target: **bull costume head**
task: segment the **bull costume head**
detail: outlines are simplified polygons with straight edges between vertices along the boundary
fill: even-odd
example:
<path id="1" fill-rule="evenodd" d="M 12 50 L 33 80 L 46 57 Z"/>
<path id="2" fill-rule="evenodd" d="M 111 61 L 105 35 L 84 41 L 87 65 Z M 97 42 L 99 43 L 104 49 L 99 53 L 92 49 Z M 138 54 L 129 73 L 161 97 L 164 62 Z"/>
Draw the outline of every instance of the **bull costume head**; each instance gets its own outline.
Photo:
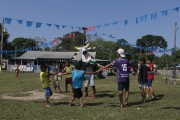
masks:
<path id="1" fill-rule="evenodd" d="M 88 63 L 93 59 L 94 59 L 88 52 L 89 50 L 94 49 L 96 48 L 94 47 L 89 47 L 89 42 L 88 44 L 82 47 L 74 47 L 78 50 L 80 50 L 76 53 L 75 53 L 73 57 L 74 59 L 79 61 L 80 60 L 81 60 L 86 63 Z"/>
<path id="2" fill-rule="evenodd" d="M 89 47 L 89 42 L 88 44 L 82 47 L 74 47 L 78 50 L 80 50 L 78 52 L 74 54 L 73 59 L 79 61 L 83 61 L 81 62 L 85 63 L 85 67 L 86 65 L 86 63 L 91 65 L 92 68 L 93 66 L 94 71 L 98 70 L 99 68 L 97 62 L 94 57 L 89 54 L 88 51 L 97 48 L 95 47 Z M 97 73 L 98 78 L 102 79 L 106 78 L 101 74 L 103 73 L 99 73 L 98 75 Z M 108 72 L 104 73 L 107 74 L 107 73 Z M 105 76 L 107 76 L 106 74 Z"/>

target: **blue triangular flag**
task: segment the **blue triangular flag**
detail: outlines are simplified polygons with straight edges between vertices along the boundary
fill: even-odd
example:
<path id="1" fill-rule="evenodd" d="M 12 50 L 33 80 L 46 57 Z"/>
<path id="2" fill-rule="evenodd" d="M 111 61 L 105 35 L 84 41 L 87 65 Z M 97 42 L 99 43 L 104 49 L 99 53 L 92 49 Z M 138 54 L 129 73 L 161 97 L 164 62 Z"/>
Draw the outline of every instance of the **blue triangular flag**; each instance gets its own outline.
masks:
<path id="1" fill-rule="evenodd" d="M 106 27 L 110 25 L 110 23 L 108 23 L 103 26 L 104 27 Z"/>
<path id="2" fill-rule="evenodd" d="M 50 27 L 52 26 L 52 24 L 46 23 L 47 26 Z"/>
<path id="3" fill-rule="evenodd" d="M 43 23 L 37 22 L 36 23 L 36 28 L 40 28 L 42 24 Z"/>
<path id="4" fill-rule="evenodd" d="M 81 27 L 78 27 L 79 31 L 81 31 Z"/>
<path id="5" fill-rule="evenodd" d="M 67 25 L 62 25 L 63 28 L 67 27 L 65 26 Z"/>
<path id="6" fill-rule="evenodd" d="M 180 7 L 176 7 L 178 8 L 173 8 L 173 11 L 179 12 L 179 9 Z"/>
<path id="7" fill-rule="evenodd" d="M 24 23 L 23 22 L 23 20 L 16 19 L 18 20 L 16 21 L 20 24 Z"/>
<path id="8" fill-rule="evenodd" d="M 143 16 L 140 17 L 140 22 L 147 21 L 147 15 L 145 15 Z"/>
<path id="9" fill-rule="evenodd" d="M 60 26 L 61 25 L 55 25 L 58 30 Z"/>
<path id="10" fill-rule="evenodd" d="M 96 28 L 100 28 L 101 26 L 102 25 L 97 25 Z"/>
<path id="11" fill-rule="evenodd" d="M 124 25 L 127 25 L 128 24 L 128 20 L 125 20 L 124 23 Z"/>
<path id="12" fill-rule="evenodd" d="M 113 25 L 115 25 L 119 23 L 118 21 L 114 22 L 113 21 Z"/>
<path id="13" fill-rule="evenodd" d="M 31 27 L 33 22 L 31 21 L 26 21 L 26 23 L 27 27 Z"/>
<path id="14" fill-rule="evenodd" d="M 96 36 L 97 36 L 97 32 L 93 35 Z"/>
<path id="15" fill-rule="evenodd" d="M 161 13 L 163 17 L 166 16 L 167 16 L 168 12 L 168 10 L 164 10 L 166 11 L 161 11 Z"/>
<path id="16" fill-rule="evenodd" d="M 11 23 L 12 19 L 13 18 L 4 18 L 3 21 L 4 23 L 9 24 Z"/>
<path id="17" fill-rule="evenodd" d="M 151 20 L 155 19 L 156 21 L 157 17 L 157 13 L 152 13 L 151 16 Z"/>
<path id="18" fill-rule="evenodd" d="M 136 17 L 136 24 L 140 23 L 139 22 L 139 17 Z"/>

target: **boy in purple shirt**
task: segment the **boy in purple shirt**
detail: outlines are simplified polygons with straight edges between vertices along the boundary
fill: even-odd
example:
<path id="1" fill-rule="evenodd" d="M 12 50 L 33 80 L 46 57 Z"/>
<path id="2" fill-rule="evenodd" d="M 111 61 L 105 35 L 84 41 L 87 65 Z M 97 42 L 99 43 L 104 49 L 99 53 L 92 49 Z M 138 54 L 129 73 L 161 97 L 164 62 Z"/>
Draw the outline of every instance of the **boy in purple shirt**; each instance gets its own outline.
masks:
<path id="1" fill-rule="evenodd" d="M 120 107 L 122 108 L 124 107 L 123 100 L 123 89 L 125 89 L 125 105 L 129 104 L 128 103 L 129 91 L 129 71 L 130 69 L 128 68 L 132 68 L 129 66 L 131 66 L 129 62 L 125 57 L 124 52 L 124 50 L 120 48 L 121 49 L 117 49 L 119 50 L 117 51 L 120 57 L 113 61 L 113 62 L 99 70 L 107 69 L 105 68 L 112 67 L 116 67 L 117 69 L 117 79 L 118 87 L 119 95 L 120 103 Z"/>

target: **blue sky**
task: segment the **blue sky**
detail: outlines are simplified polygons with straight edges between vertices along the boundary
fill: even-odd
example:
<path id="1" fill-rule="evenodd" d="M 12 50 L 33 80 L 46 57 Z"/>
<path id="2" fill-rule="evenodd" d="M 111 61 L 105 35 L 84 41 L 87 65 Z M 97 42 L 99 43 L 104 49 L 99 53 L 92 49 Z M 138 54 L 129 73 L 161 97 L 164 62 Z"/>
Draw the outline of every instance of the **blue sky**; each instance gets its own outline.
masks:
<path id="1" fill-rule="evenodd" d="M 110 35 L 110 34 L 120 39 L 122 38 L 126 39 L 129 43 L 134 44 L 138 38 L 140 38 L 144 35 L 150 34 L 163 36 L 168 43 L 168 48 L 172 48 L 174 44 L 174 35 L 173 31 L 175 22 L 178 21 L 178 27 L 180 27 L 180 10 L 179 13 L 172 12 L 172 8 L 180 7 L 180 0 L 0 0 L 1 4 L 0 11 L 0 16 L 1 22 L 4 17 L 16 19 L 21 19 L 27 21 L 39 22 L 71 26 L 83 26 L 87 27 L 91 26 L 100 25 L 117 21 L 129 20 L 129 22 L 126 26 L 121 23 L 107 27 L 102 27 L 97 30 L 98 34 L 100 35 L 104 33 Z M 45 26 L 45 25 L 38 29 L 34 28 L 36 26 L 28 27 L 24 24 L 20 25 L 14 19 L 10 25 L 4 24 L 11 36 L 8 41 L 12 41 L 15 37 L 25 37 L 30 38 L 41 37 L 45 37 L 48 41 L 52 41 L 55 38 L 63 35 L 73 30 L 69 29 L 58 29 L 54 27 L 49 27 Z M 138 25 L 136 23 L 136 17 L 142 16 L 144 15 L 148 15 L 147 21 L 143 22 Z M 158 15 L 157 20 L 150 20 L 149 15 L 157 11 Z M 177 32 L 177 46 L 180 47 L 180 29 Z M 168 15 L 163 17 L 159 13 L 164 10 L 169 10 Z M 106 39 L 113 40 L 107 37 L 104 37 Z"/>

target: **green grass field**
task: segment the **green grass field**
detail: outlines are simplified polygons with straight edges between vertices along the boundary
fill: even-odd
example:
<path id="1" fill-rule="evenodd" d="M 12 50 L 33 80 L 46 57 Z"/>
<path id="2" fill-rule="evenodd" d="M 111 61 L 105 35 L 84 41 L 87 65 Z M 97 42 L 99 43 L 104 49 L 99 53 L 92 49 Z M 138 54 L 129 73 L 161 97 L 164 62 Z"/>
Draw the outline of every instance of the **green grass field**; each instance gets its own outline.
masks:
<path id="1" fill-rule="evenodd" d="M 152 100 L 150 94 L 146 103 L 140 103 L 141 98 L 137 84 L 137 77 L 131 76 L 130 90 L 130 94 L 129 101 L 131 106 L 121 109 L 118 107 L 119 103 L 117 91 L 117 85 L 115 76 L 111 76 L 104 79 L 96 80 L 96 87 L 97 91 L 96 95 L 96 99 L 91 99 L 91 97 L 84 98 L 85 107 L 81 108 L 79 106 L 79 100 L 75 101 L 76 106 L 69 107 L 68 105 L 70 100 L 71 93 L 62 93 L 68 97 L 58 100 L 49 99 L 53 105 L 49 108 L 44 107 L 44 100 L 27 101 L 9 100 L 4 99 L 0 98 L 0 120 L 62 120 L 120 120 L 140 120 L 138 119 L 147 120 L 180 120 L 180 81 L 177 81 L 177 85 L 173 85 L 173 81 L 167 81 L 170 83 L 165 85 L 164 81 L 163 76 L 157 75 L 153 83 L 153 87 L 157 97 L 155 100 Z M 43 91 L 39 78 L 39 74 L 31 73 L 22 73 L 19 78 L 16 78 L 14 73 L 3 71 L 3 73 L 0 73 L 0 97 L 6 94 L 10 94 L 13 96 L 24 96 L 21 92 L 25 92 L 33 90 L 38 90 Z M 64 91 L 64 81 L 61 81 L 61 87 Z"/>

